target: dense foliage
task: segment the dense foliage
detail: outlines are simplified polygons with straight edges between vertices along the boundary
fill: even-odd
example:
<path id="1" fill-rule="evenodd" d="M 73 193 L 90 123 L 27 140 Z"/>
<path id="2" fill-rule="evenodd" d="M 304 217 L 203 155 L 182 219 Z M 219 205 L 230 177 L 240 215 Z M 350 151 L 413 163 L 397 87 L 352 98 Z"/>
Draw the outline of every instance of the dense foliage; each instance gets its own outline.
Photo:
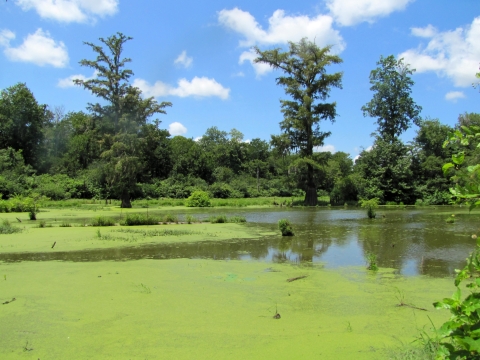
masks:
<path id="1" fill-rule="evenodd" d="M 206 197 L 219 199 L 263 197 L 304 197 L 307 205 L 315 205 L 319 197 L 329 197 L 332 205 L 357 204 L 359 200 L 379 199 L 379 204 L 401 203 L 408 204 L 446 204 L 450 202 L 449 181 L 439 169 L 457 151 L 455 146 L 441 147 L 447 134 L 466 126 L 480 126 L 480 114 L 470 113 L 461 114 L 455 129 L 443 124 L 437 119 L 419 119 L 420 108 L 412 98 L 412 69 L 392 56 L 382 57 L 370 75 L 373 97 L 362 109 L 364 114 L 375 118 L 378 126 L 372 147 L 363 150 L 355 162 L 347 152 L 321 152 L 317 150 L 329 134 L 319 127 L 322 120 L 334 121 L 336 116 L 336 102 L 327 102 L 331 88 L 341 87 L 342 73 L 326 73 L 326 67 L 342 62 L 338 56 L 330 54 L 330 47 L 320 48 L 306 39 L 290 44 L 288 51 L 276 50 L 261 51 L 257 48 L 258 60 L 284 71 L 277 81 L 291 98 L 280 102 L 284 117 L 280 125 L 283 134 L 273 136 L 270 142 L 257 138 L 246 142 L 238 129 L 227 131 L 214 127 L 208 128 L 200 139 L 195 140 L 181 136 L 172 137 L 155 116 L 164 114 L 170 103 L 158 103 L 152 98 L 143 97 L 141 91 L 128 82 L 134 71 L 126 67 L 132 61 L 122 55 L 131 38 L 119 33 L 108 38 L 100 40 L 100 44 L 86 43 L 96 56 L 93 60 L 81 60 L 81 64 L 94 69 L 96 76 L 89 80 L 76 80 L 77 84 L 98 97 L 101 102 L 86 105 L 85 111 L 67 112 L 61 107 L 53 108 L 38 103 L 26 84 L 17 84 L 0 91 L 0 193 L 3 199 L 30 198 L 35 194 L 57 200 L 76 198 L 101 199 L 119 199 L 123 207 L 131 206 L 130 199 L 186 199 L 198 191 L 206 193 L 197 203 L 207 204 Z M 478 163 L 480 153 L 472 140 L 464 150 L 468 163 Z M 411 143 L 404 144 L 398 136 L 413 124 L 417 126 L 417 135 Z M 10 211 L 10 203 L 3 202 L 3 211 Z"/>

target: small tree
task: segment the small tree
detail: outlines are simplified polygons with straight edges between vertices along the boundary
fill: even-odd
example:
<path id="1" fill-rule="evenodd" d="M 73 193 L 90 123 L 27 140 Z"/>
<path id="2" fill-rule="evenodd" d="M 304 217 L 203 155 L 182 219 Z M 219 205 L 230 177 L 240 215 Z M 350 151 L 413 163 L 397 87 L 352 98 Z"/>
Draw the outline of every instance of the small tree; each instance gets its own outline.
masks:
<path id="1" fill-rule="evenodd" d="M 332 87 L 341 88 L 342 72 L 327 74 L 326 67 L 333 64 L 338 64 L 342 62 L 339 56 L 330 54 L 331 46 L 321 48 L 306 39 L 302 39 L 299 43 L 290 42 L 288 51 L 283 52 L 279 49 L 261 51 L 258 47 L 254 49 L 258 56 L 254 62 L 268 64 L 274 68 L 282 70 L 286 75 L 277 78 L 277 84 L 285 87 L 285 93 L 291 96 L 292 100 L 281 100 L 281 107 L 285 118 L 280 124 L 281 130 L 287 135 L 289 147 L 299 153 L 299 165 L 306 165 L 305 190 L 305 204 L 311 206 L 317 206 L 317 187 L 314 177 L 314 170 L 319 167 L 313 156 L 313 148 L 324 144 L 324 140 L 331 134 L 320 130 L 320 120 L 329 120 L 334 123 L 336 115 L 336 102 L 329 103 L 325 102 L 329 95 Z"/>

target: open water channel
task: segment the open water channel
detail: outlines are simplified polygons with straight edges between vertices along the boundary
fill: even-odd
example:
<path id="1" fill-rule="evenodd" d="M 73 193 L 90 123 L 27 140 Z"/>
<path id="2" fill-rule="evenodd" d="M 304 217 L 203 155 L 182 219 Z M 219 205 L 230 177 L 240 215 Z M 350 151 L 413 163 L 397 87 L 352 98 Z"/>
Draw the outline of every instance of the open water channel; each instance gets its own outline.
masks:
<path id="1" fill-rule="evenodd" d="M 365 265 L 365 257 L 367 253 L 376 254 L 379 267 L 393 268 L 399 274 L 410 276 L 419 274 L 441 277 L 453 275 L 455 269 L 463 267 L 467 256 L 474 249 L 475 243 L 471 234 L 480 234 L 480 214 L 475 212 L 469 213 L 466 208 L 440 207 L 436 208 L 404 209 L 399 208 L 387 209 L 380 209 L 375 220 L 367 219 L 364 210 L 339 208 L 307 209 L 299 208 L 269 209 L 212 209 L 187 211 L 200 219 L 219 213 L 229 216 L 245 216 L 247 220 L 246 226 L 259 227 L 267 232 L 277 231 L 277 221 L 282 218 L 287 218 L 294 224 L 295 236 L 287 237 L 272 235 L 246 240 L 231 239 L 227 241 L 209 241 L 190 243 L 172 243 L 70 252 L 10 253 L 0 254 L 0 262 L 37 261 L 55 260 L 80 262 L 91 261 L 119 261 L 143 259 L 157 259 L 161 260 L 177 258 L 259 261 L 270 263 L 321 263 L 327 268 Z M 455 214 L 455 223 L 449 224 L 445 220 Z M 186 211 L 177 210 L 180 217 Z"/>

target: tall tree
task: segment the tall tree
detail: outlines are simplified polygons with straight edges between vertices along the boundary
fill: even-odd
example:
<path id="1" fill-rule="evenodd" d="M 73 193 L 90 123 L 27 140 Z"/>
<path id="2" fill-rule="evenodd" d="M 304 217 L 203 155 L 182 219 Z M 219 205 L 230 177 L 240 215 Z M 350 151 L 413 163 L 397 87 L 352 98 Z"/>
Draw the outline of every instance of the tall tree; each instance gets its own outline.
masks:
<path id="1" fill-rule="evenodd" d="M 314 175 L 314 169 L 319 166 L 312 155 L 314 147 L 323 145 L 330 132 L 321 131 L 320 126 L 321 120 L 329 120 L 333 123 L 337 114 L 335 102 L 326 102 L 332 87 L 341 88 L 342 72 L 337 72 L 329 75 L 326 71 L 326 67 L 333 64 L 338 64 L 343 61 L 339 56 L 330 54 L 331 46 L 321 48 L 306 39 L 302 39 L 298 43 L 290 42 L 288 51 L 282 51 L 278 49 L 262 51 L 257 47 L 255 50 L 258 56 L 255 60 L 256 63 L 264 63 L 282 71 L 286 74 L 277 78 L 277 84 L 285 87 L 285 92 L 293 99 L 289 100 L 281 100 L 281 107 L 284 119 L 280 124 L 281 129 L 288 137 L 290 148 L 299 153 L 299 160 L 306 168 L 306 174 L 304 187 L 306 192 L 305 199 L 305 205 L 313 206 L 317 205 L 317 186 Z"/>
<path id="2" fill-rule="evenodd" d="M 16 150 L 21 150 L 26 164 L 37 168 L 40 155 L 40 148 L 42 145 L 44 135 L 43 130 L 47 120 L 47 110 L 46 105 L 39 105 L 33 94 L 24 83 L 19 83 L 1 91 L 0 96 L 0 149 L 6 149 L 10 147 Z"/>
<path id="3" fill-rule="evenodd" d="M 122 58 L 122 54 L 125 43 L 133 38 L 118 33 L 105 39 L 100 37 L 101 45 L 85 42 L 98 55 L 95 60 L 81 60 L 80 65 L 95 69 L 96 78 L 88 80 L 74 80 L 75 84 L 83 87 L 107 102 L 107 105 L 95 104 L 89 104 L 89 109 L 93 114 L 95 122 L 94 127 L 101 135 L 100 144 L 103 151 L 101 157 L 104 162 L 105 176 L 98 177 L 105 180 L 106 193 L 121 198 L 121 207 L 131 207 L 130 196 L 143 169 L 140 152 L 142 140 L 140 137 L 141 127 L 146 125 L 149 118 L 156 113 L 165 113 L 164 108 L 172 104 L 168 102 L 157 103 L 153 97 L 144 99 L 141 96 L 141 91 L 129 84 L 129 79 L 134 74 L 132 70 L 125 68 L 126 64 L 131 62 L 131 58 Z"/>
<path id="4" fill-rule="evenodd" d="M 374 92 L 372 100 L 362 107 L 363 115 L 377 118 L 378 129 L 378 133 L 383 140 L 393 142 L 399 135 L 410 127 L 412 121 L 417 125 L 420 120 L 420 113 L 422 108 L 415 103 L 411 96 L 412 88 L 414 83 L 410 76 L 415 70 L 404 64 L 403 59 L 398 60 L 392 55 L 385 58 L 382 55 L 377 63 L 378 67 L 370 72 L 370 82 L 373 86 L 369 89 Z"/>

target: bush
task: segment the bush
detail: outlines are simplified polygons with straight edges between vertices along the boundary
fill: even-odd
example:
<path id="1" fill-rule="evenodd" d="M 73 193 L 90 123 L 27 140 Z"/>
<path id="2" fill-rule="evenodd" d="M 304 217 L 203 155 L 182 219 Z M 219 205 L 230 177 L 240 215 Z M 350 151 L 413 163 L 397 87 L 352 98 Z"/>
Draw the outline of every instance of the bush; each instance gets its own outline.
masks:
<path id="1" fill-rule="evenodd" d="M 366 200 L 361 200 L 361 207 L 366 209 L 368 218 L 373 219 L 376 217 L 376 211 L 375 211 L 378 207 L 379 199 L 377 198 L 372 198 L 374 199 Z"/>
<path id="2" fill-rule="evenodd" d="M 211 206 L 210 198 L 207 192 L 198 190 L 192 193 L 192 194 L 186 201 L 186 206 L 189 207 L 207 207 Z"/>
<path id="3" fill-rule="evenodd" d="M 216 215 L 218 216 L 213 216 L 209 217 L 208 221 L 213 224 L 216 223 L 227 223 L 227 217 L 224 215 Z"/>
<path id="4" fill-rule="evenodd" d="M 92 226 L 114 226 L 115 224 L 115 223 L 114 219 L 107 217 L 100 216 L 95 218 L 94 218 L 91 223 Z"/>
<path id="5" fill-rule="evenodd" d="M 22 229 L 14 226 L 12 226 L 8 220 L 3 220 L 2 225 L 0 225 L 0 234 L 10 234 L 17 233 L 22 231 Z"/>
<path id="6" fill-rule="evenodd" d="M 161 221 L 156 217 L 151 217 L 153 216 L 148 217 L 144 214 L 128 214 L 125 219 L 121 224 L 122 225 L 128 226 L 149 225 L 156 225 Z"/>
<path id="7" fill-rule="evenodd" d="M 278 221 L 278 227 L 282 234 L 282 236 L 292 236 L 294 235 L 292 227 L 290 221 L 287 219 L 282 219 Z"/>
<path id="8" fill-rule="evenodd" d="M 178 223 L 178 217 L 176 215 L 170 214 L 166 214 L 164 218 L 163 217 L 163 222 L 166 223 Z"/>

